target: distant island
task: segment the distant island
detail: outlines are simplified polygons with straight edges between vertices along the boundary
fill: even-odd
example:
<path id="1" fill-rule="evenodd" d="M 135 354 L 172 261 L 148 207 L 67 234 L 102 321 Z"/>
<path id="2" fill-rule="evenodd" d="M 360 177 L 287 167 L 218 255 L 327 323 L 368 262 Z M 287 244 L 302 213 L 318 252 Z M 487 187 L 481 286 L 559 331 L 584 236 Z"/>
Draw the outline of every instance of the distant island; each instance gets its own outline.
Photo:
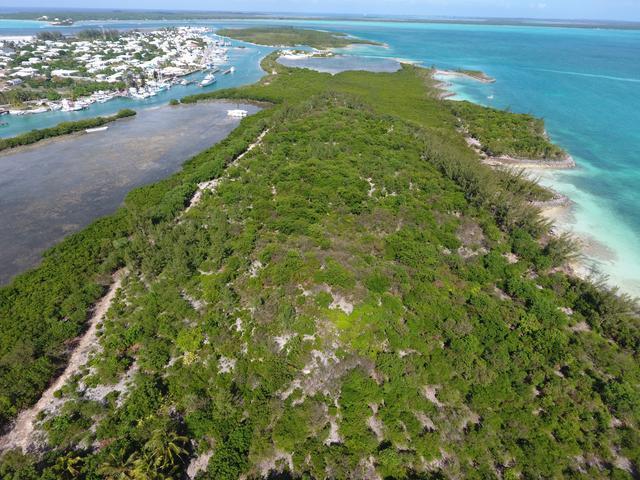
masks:
<path id="1" fill-rule="evenodd" d="M 343 20 L 363 22 L 372 21 L 412 23 L 492 25 L 539 26 L 565 28 L 593 28 L 640 29 L 640 23 L 631 21 L 607 21 L 585 20 L 565 21 L 537 19 L 507 18 L 476 18 L 454 17 L 449 18 L 421 16 L 375 15 L 337 15 L 329 16 L 305 14 L 261 13 L 227 11 L 187 10 L 174 10 L 106 9 L 62 9 L 58 10 L 38 9 L 25 9 L 15 8 L 10 11 L 0 12 L 0 18 L 11 19 L 34 20 L 43 17 L 68 19 L 73 22 L 88 21 L 114 21 L 121 20 L 154 21 L 249 19 L 282 20 L 316 20 L 320 19 Z"/>
<path id="2" fill-rule="evenodd" d="M 70 26 L 74 24 L 74 21 L 70 18 L 61 19 L 57 17 L 50 18 L 47 14 L 37 18 L 38 21 L 43 21 L 47 22 L 51 25 L 56 26 Z"/>
<path id="3" fill-rule="evenodd" d="M 341 48 L 356 44 L 377 45 L 381 45 L 380 43 L 351 37 L 343 33 L 328 32 L 315 30 L 296 28 L 292 27 L 288 28 L 276 28 L 257 27 L 253 28 L 232 29 L 230 28 L 224 29 L 220 29 L 215 32 L 219 35 L 224 36 L 251 43 L 269 46 L 299 46 L 304 45 L 319 49 Z"/>

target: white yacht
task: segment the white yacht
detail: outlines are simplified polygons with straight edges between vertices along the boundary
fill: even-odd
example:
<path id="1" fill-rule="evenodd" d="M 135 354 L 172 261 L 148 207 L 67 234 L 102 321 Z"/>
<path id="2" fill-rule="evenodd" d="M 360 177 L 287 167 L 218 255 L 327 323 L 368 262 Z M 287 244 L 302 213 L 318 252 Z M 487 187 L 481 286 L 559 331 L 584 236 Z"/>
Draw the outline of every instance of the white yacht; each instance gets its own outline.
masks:
<path id="1" fill-rule="evenodd" d="M 110 127 L 106 126 L 101 126 L 103 127 L 98 127 L 86 129 L 85 130 L 86 133 L 95 133 L 105 131 Z"/>
<path id="2" fill-rule="evenodd" d="M 210 85 L 216 82 L 216 78 L 214 74 L 212 73 L 208 73 L 200 83 L 200 87 L 205 87 Z"/>

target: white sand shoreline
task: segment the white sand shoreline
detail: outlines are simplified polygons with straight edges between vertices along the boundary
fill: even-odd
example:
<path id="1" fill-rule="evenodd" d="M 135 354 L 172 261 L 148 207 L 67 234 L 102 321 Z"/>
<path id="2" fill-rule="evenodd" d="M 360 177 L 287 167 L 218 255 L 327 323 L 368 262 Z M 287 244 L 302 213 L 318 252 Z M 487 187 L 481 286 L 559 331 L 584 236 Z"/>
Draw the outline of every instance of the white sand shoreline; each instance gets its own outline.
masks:
<path id="1" fill-rule="evenodd" d="M 616 260 L 616 253 L 596 238 L 576 233 L 572 227 L 572 211 L 575 205 L 573 201 L 569 196 L 561 194 L 549 186 L 542 186 L 553 194 L 553 198 L 547 201 L 538 201 L 530 203 L 539 209 L 543 218 L 551 222 L 551 235 L 558 237 L 568 235 L 577 243 L 579 252 L 577 257 L 567 262 L 560 270 L 568 275 L 584 280 L 599 279 L 600 275 L 598 265 Z M 494 169 L 506 169 L 513 168 L 520 169 L 530 172 L 538 170 L 543 171 L 564 170 L 576 168 L 577 164 L 572 156 L 568 154 L 562 159 L 558 160 L 545 159 L 539 160 L 506 156 L 494 157 L 487 155 L 482 149 L 482 143 L 466 134 L 465 139 L 470 148 L 477 153 L 482 163 Z M 442 92 L 439 98 L 444 99 L 457 94 L 449 89 L 454 85 L 440 80 L 437 86 Z M 631 290 L 608 282 L 612 288 L 620 288 L 622 292 Z M 440 71 L 436 70 L 433 75 L 434 80 L 439 80 L 436 76 Z"/>

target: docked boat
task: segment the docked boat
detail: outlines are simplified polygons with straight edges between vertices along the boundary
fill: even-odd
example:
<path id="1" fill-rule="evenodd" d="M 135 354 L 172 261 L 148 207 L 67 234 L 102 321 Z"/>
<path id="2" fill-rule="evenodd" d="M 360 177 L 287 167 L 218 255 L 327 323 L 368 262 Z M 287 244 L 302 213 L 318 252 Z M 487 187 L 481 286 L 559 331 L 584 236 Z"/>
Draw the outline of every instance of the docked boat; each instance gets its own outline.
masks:
<path id="1" fill-rule="evenodd" d="M 106 131 L 109 127 L 107 126 L 101 126 L 103 127 L 100 127 L 85 129 L 86 134 L 87 133 L 94 133 Z"/>
<path id="2" fill-rule="evenodd" d="M 83 110 L 81 109 L 88 108 L 80 102 L 76 103 L 72 102 L 66 99 L 64 99 L 61 104 L 62 106 L 61 110 L 64 112 L 69 112 Z"/>
<path id="3" fill-rule="evenodd" d="M 30 114 L 35 114 L 44 113 L 50 110 L 46 107 L 40 107 L 38 108 L 25 111 L 25 113 Z"/>
<path id="4" fill-rule="evenodd" d="M 34 114 L 43 113 L 47 112 L 49 109 L 45 107 L 39 107 L 34 109 L 16 110 L 9 110 L 8 114 L 18 116 Z"/>
<path id="5" fill-rule="evenodd" d="M 208 73 L 200 83 L 200 87 L 205 87 L 210 85 L 216 82 L 216 78 L 214 74 L 210 73 Z"/>

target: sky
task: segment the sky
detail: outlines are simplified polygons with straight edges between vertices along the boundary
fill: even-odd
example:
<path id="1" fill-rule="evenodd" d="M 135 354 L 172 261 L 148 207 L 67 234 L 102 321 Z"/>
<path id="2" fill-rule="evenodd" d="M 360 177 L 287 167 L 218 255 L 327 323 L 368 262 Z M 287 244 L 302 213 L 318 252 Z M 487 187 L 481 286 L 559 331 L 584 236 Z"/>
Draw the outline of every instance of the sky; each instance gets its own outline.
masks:
<path id="1" fill-rule="evenodd" d="M 640 21 L 640 0 L 301 0 L 234 0 L 233 2 L 216 0 L 20 0 L 0 0 L 0 7 L 109 8 L 195 10 L 262 12 L 323 13 L 442 16 L 529 18 L 610 20 Z"/>

